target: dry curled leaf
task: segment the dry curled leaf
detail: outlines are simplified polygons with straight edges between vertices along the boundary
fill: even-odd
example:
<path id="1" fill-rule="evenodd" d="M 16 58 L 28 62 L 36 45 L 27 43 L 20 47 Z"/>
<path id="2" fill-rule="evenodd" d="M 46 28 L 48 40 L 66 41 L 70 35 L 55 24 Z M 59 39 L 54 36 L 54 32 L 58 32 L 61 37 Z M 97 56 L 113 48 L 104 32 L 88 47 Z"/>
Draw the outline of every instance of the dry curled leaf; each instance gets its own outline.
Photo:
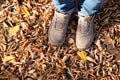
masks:
<path id="1" fill-rule="evenodd" d="M 16 57 L 12 56 L 7 56 L 3 58 L 3 62 L 6 62 L 14 59 Z"/>
<path id="2" fill-rule="evenodd" d="M 77 54 L 82 60 L 86 60 L 86 57 L 85 52 L 81 51 L 83 52 L 78 51 Z"/>
<path id="3" fill-rule="evenodd" d="M 29 26 L 27 22 L 21 22 L 22 29 L 25 30 L 26 29 L 27 31 Z"/>
<path id="4" fill-rule="evenodd" d="M 114 43 L 112 39 L 109 34 L 105 36 L 104 43 L 107 44 L 113 44 Z"/>
<path id="5" fill-rule="evenodd" d="M 18 34 L 17 33 L 20 29 L 20 25 L 17 25 L 9 29 L 9 34 L 10 36 L 14 36 Z"/>
<path id="6" fill-rule="evenodd" d="M 86 58 L 87 60 L 96 64 L 97 64 L 95 60 L 95 59 L 92 58 L 88 56 Z"/>
<path id="7" fill-rule="evenodd" d="M 0 43 L 0 50 L 1 50 L 5 51 L 6 49 L 6 45 L 2 43 Z"/>
<path id="8" fill-rule="evenodd" d="M 99 50 L 102 51 L 103 49 L 102 50 L 101 40 L 97 40 L 95 44 L 96 44 Z"/>
<path id="9" fill-rule="evenodd" d="M 66 55 L 66 57 L 65 55 L 62 59 L 62 62 L 66 62 L 69 58 L 70 57 Z"/>
<path id="10" fill-rule="evenodd" d="M 94 30 L 96 35 L 95 38 L 101 41 L 99 45 L 99 41 L 97 46 L 92 45 L 88 50 L 87 48 L 87 54 L 86 52 L 78 51 L 81 52 L 80 54 L 75 56 L 75 55 L 78 50 L 76 47 L 74 39 L 75 38 L 74 34 L 76 29 L 75 26 L 77 26 L 77 14 L 75 13 L 72 14 L 67 34 L 68 33 L 65 45 L 58 47 L 55 48 L 48 44 L 48 30 L 52 20 L 53 16 L 54 9 L 52 0 L 1 0 L 0 2 L 1 6 L 0 7 L 1 12 L 0 13 L 0 35 L 4 36 L 4 41 L 2 36 L 0 39 L 0 56 L 3 58 L 0 58 L 0 63 L 3 63 L 2 65 L 0 64 L 0 80 L 3 75 L 9 77 L 6 79 L 14 80 L 18 79 L 29 80 L 60 80 L 58 79 L 65 80 L 73 80 L 86 79 L 94 80 L 94 79 L 98 80 L 102 78 L 102 79 L 111 80 L 111 79 L 118 80 L 117 77 L 120 77 L 119 73 L 119 69 L 120 62 L 119 58 L 120 57 L 116 55 L 118 52 L 118 55 L 120 51 L 115 49 L 120 47 L 120 40 L 119 35 L 120 37 L 119 12 L 119 5 L 117 0 L 109 0 L 109 1 L 105 7 L 100 10 L 101 11 L 94 15 L 96 17 L 94 21 L 95 25 L 95 26 Z M 9 38 L 7 29 L 8 30 L 9 26 L 14 27 L 15 24 L 20 24 L 20 31 L 14 33 L 19 33 L 19 35 L 12 37 Z M 15 59 L 13 59 L 7 63 L 5 63 L 1 60 L 7 55 L 11 55 L 16 56 Z M 119 59 L 114 59 L 117 57 L 113 57 L 109 56 L 114 53 L 118 58 Z M 114 42 L 115 48 L 112 47 L 112 42 Z M 111 39 L 107 38 L 107 34 L 108 34 Z M 100 51 L 101 49 L 102 48 L 105 50 Z M 112 77 L 116 76 L 115 77 L 117 78 L 110 78 Z M 110 72 L 112 74 L 107 74 Z M 114 26 L 114 25 L 118 25 L 119 26 Z M 106 44 L 110 44 L 111 45 L 106 45 Z M 104 64 L 108 64 L 107 66 Z M 105 52 L 108 51 L 109 53 Z M 114 64 L 117 63 L 117 65 Z"/>
<path id="11" fill-rule="evenodd" d="M 73 38 L 69 38 L 68 42 L 71 44 L 75 43 L 74 42 L 74 39 Z"/>
<path id="12" fill-rule="evenodd" d="M 19 78 L 13 75 L 10 75 L 9 78 L 9 80 L 19 80 Z"/>

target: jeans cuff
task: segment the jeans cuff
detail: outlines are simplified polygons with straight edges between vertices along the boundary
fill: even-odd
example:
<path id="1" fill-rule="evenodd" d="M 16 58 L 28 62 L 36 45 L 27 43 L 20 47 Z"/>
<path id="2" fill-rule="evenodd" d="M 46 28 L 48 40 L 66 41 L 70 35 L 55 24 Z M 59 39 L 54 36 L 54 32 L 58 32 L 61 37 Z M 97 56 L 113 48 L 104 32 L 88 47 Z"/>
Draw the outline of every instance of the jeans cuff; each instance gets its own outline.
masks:
<path id="1" fill-rule="evenodd" d="M 92 16 L 88 14 L 83 14 L 82 12 L 77 10 L 78 14 L 78 16 Z"/>
<path id="2" fill-rule="evenodd" d="M 65 12 L 61 12 L 56 10 L 56 11 L 64 14 L 69 14 L 70 16 L 73 12 L 75 8 L 74 8 L 70 9 L 70 10 Z"/>

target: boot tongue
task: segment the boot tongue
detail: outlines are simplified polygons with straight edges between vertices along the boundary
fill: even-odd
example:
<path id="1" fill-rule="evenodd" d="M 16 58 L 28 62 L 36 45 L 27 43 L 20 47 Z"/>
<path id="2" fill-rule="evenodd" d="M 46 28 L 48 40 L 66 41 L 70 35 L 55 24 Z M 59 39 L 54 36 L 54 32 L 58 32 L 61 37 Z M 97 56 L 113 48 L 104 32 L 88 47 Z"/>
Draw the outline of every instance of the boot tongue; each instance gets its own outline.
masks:
<path id="1" fill-rule="evenodd" d="M 61 30 L 61 29 L 65 28 L 67 22 L 68 22 L 70 15 L 62 13 L 59 13 L 59 11 L 56 15 L 56 28 Z"/>
<path id="2" fill-rule="evenodd" d="M 81 19 L 81 33 L 85 34 L 86 33 L 89 31 L 89 19 L 88 18 L 90 17 L 84 17 L 82 18 Z"/>
<path id="3" fill-rule="evenodd" d="M 88 32 L 89 28 L 88 30 L 88 26 L 84 26 L 83 28 L 82 26 L 81 33 L 83 33 L 84 34 Z"/>

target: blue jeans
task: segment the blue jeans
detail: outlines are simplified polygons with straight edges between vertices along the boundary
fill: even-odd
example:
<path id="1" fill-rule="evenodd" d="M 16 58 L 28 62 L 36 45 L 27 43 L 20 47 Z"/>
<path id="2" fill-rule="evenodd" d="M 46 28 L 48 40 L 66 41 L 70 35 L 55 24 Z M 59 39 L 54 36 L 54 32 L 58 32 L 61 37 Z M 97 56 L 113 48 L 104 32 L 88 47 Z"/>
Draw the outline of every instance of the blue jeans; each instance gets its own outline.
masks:
<path id="1" fill-rule="evenodd" d="M 103 5 L 106 1 L 107 0 L 78 0 L 78 5 L 77 9 L 78 7 L 77 11 L 78 9 L 78 14 L 82 14 L 84 16 L 88 16 L 93 14 L 99 10 Z M 72 13 L 73 9 L 76 7 L 75 0 L 53 0 L 54 5 L 57 11 L 67 13 Z"/>

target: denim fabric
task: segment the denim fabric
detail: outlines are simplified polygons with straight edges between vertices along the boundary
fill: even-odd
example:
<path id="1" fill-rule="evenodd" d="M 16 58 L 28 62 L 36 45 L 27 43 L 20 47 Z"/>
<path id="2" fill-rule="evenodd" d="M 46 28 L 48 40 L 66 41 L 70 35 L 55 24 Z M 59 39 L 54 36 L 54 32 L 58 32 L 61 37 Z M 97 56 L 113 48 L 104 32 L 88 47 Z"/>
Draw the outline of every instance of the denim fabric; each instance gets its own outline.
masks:
<path id="1" fill-rule="evenodd" d="M 101 8 L 106 1 L 107 0 L 79 0 L 78 3 L 78 7 L 77 11 L 78 9 L 78 14 L 81 14 L 85 16 L 94 14 L 96 12 Z M 72 13 L 70 10 L 74 8 L 76 6 L 75 1 L 76 0 L 53 0 L 54 5 L 57 11 L 67 13 Z"/>
<path id="2" fill-rule="evenodd" d="M 65 13 L 75 7 L 75 1 L 73 0 L 53 0 L 54 5 L 57 11 L 61 12 L 65 12 Z"/>

